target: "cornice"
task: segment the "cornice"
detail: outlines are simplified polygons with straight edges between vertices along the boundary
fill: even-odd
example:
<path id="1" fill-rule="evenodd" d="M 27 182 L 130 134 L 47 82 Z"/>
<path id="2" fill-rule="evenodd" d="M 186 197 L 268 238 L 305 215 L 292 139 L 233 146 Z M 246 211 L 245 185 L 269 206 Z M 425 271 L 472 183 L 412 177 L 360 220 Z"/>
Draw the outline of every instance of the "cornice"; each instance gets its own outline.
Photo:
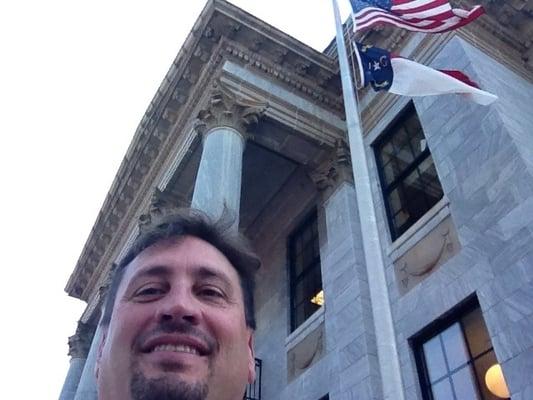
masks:
<path id="1" fill-rule="evenodd" d="M 305 68 L 302 64 L 298 64 L 292 71 L 279 65 L 280 58 L 285 56 L 282 54 L 274 54 L 272 58 L 268 58 L 260 55 L 242 46 L 237 43 L 228 41 L 225 45 L 224 49 L 227 55 L 269 76 L 275 81 L 280 83 L 296 91 L 302 95 L 320 103 L 325 107 L 339 114 L 343 114 L 343 104 L 341 94 L 335 95 L 323 87 L 337 74 L 336 70 L 337 66 L 332 65 L 327 69 L 322 69 L 311 79 L 304 75 Z"/>

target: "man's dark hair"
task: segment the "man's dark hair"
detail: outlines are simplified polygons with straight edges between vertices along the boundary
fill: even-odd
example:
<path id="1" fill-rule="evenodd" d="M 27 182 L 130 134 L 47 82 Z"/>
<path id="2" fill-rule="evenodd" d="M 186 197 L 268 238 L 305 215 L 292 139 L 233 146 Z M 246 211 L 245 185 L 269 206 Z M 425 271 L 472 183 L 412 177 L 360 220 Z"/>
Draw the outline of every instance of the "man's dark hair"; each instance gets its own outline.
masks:
<path id="1" fill-rule="evenodd" d="M 253 251 L 245 238 L 231 229 L 233 220 L 226 213 L 216 222 L 200 211 L 192 209 L 177 209 L 177 210 L 150 217 L 151 221 L 145 224 L 127 254 L 114 269 L 105 302 L 104 313 L 100 323 L 105 326 L 110 324 L 117 292 L 125 272 L 130 263 L 145 249 L 156 243 L 166 239 L 192 236 L 203 240 L 215 247 L 226 257 L 238 273 L 240 284 L 242 289 L 246 324 L 252 329 L 256 328 L 254 304 L 255 273 L 260 265 L 260 260 Z"/>

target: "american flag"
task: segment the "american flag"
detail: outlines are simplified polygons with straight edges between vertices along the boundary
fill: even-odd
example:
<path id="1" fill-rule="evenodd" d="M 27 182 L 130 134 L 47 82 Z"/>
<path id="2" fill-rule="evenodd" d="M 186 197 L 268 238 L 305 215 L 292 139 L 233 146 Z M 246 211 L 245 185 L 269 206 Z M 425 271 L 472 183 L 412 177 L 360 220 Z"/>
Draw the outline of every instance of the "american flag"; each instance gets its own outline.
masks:
<path id="1" fill-rule="evenodd" d="M 428 33 L 440 33 L 456 29 L 472 21 L 484 13 L 483 6 L 476 6 L 469 11 L 461 9 L 453 9 L 448 0 L 350 0 L 353 10 L 354 30 L 361 31 L 382 24 L 392 25 L 412 31 L 418 31 Z"/>

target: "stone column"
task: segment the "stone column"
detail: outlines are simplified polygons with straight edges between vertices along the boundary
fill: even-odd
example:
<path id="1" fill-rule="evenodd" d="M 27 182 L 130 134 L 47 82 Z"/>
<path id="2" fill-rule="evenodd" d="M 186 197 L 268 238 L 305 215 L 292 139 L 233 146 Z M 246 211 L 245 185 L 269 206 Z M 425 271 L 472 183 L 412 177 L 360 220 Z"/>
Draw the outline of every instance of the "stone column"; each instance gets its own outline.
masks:
<path id="1" fill-rule="evenodd" d="M 332 356 L 332 368 L 331 375 L 335 380 L 331 382 L 329 397 L 332 400 L 356 398 L 362 400 L 370 400 L 383 398 L 375 332 L 366 265 L 362 241 L 362 232 L 351 169 L 349 152 L 345 141 L 339 141 L 333 159 L 323 164 L 310 175 L 321 195 L 322 205 L 319 209 L 320 220 L 325 221 L 325 226 L 320 232 L 320 245 L 321 267 L 325 304 L 326 344 L 328 353 Z"/>
<path id="2" fill-rule="evenodd" d="M 191 206 L 201 210 L 215 218 L 220 217 L 226 208 L 235 220 L 234 227 L 238 228 L 241 192 L 242 168 L 242 161 L 248 126 L 257 122 L 266 109 L 266 104 L 259 103 L 239 98 L 229 89 L 219 82 L 215 82 L 207 106 L 198 115 L 197 129 L 203 136 L 203 148 L 201 160 L 196 180 Z"/>
<path id="3" fill-rule="evenodd" d="M 90 347 L 80 380 L 75 395 L 74 400 L 97 400 L 96 367 L 96 363 L 103 330 L 102 326 L 98 321 L 98 325 L 92 338 L 90 343 Z M 99 322 L 100 317 L 104 310 L 102 305 L 105 301 L 113 272 L 116 266 L 114 263 L 103 285 L 99 288 L 97 310 L 102 310 L 95 316 Z"/>
<path id="4" fill-rule="evenodd" d="M 97 400 L 97 391 L 95 371 L 96 361 L 101 335 L 101 326 L 99 325 L 92 339 L 90 348 L 76 392 L 74 400 Z"/>
<path id="5" fill-rule="evenodd" d="M 86 362 L 90 346 L 90 339 L 92 328 L 91 326 L 80 321 L 75 334 L 68 339 L 69 349 L 69 356 L 71 356 L 70 365 L 61 393 L 59 399 L 62 400 L 73 400 Z"/>

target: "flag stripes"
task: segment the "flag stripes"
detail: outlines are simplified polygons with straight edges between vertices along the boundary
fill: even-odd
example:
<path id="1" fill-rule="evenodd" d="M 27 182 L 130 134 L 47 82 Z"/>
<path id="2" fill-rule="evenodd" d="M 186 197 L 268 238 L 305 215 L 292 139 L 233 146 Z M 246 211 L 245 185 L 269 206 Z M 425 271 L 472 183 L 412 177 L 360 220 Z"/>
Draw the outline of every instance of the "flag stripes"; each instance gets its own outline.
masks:
<path id="1" fill-rule="evenodd" d="M 484 13 L 483 6 L 476 6 L 470 11 L 459 9 L 453 9 L 448 0 L 391 0 L 387 1 L 379 0 L 351 0 L 353 11 L 354 29 L 359 31 L 368 29 L 380 24 L 388 24 L 413 31 L 417 31 L 429 33 L 437 33 L 449 31 L 460 27 L 472 21 Z"/>

